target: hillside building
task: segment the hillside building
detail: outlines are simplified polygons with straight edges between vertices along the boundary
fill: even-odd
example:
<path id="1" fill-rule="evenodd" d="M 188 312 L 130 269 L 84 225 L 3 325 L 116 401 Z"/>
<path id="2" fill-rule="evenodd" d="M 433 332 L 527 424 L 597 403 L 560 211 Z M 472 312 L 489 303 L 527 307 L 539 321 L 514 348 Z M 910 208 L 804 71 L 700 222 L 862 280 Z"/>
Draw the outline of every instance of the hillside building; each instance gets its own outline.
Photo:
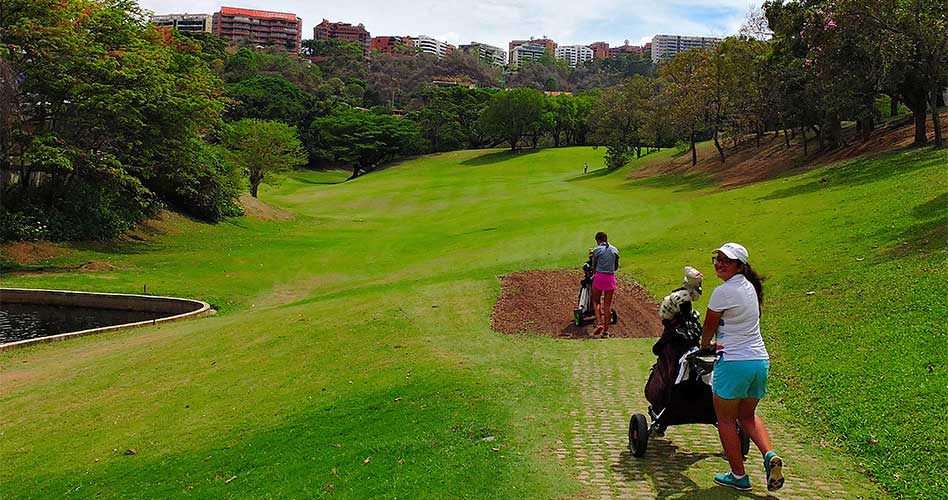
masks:
<path id="1" fill-rule="evenodd" d="M 541 46 L 553 53 L 558 45 L 554 41 L 545 37 L 545 34 L 543 38 L 535 39 L 531 37 L 529 40 L 514 40 L 509 43 L 510 62 L 513 64 L 513 57 L 515 48 L 519 46 L 528 44 Z"/>
<path id="2" fill-rule="evenodd" d="M 297 54 L 301 49 L 302 21 L 296 14 L 229 7 L 222 7 L 220 11 L 214 14 L 212 20 L 212 32 L 234 43 L 247 43 L 263 46 L 279 46 Z"/>
<path id="3" fill-rule="evenodd" d="M 510 57 L 512 66 L 519 67 L 528 61 L 538 61 L 543 57 L 547 50 L 547 46 L 529 43 L 528 43 L 514 47 Z"/>
<path id="4" fill-rule="evenodd" d="M 609 50 L 610 54 L 610 57 L 614 57 L 622 55 L 630 55 L 641 58 L 643 56 L 644 50 L 641 46 L 630 45 L 629 40 L 625 40 L 623 45 L 615 47 L 611 47 Z"/>
<path id="5" fill-rule="evenodd" d="M 413 48 L 414 44 L 411 37 L 403 36 L 380 36 L 380 37 L 371 37 L 370 48 L 371 51 L 377 51 L 383 54 L 395 55 L 401 53 L 407 52 L 409 48 Z"/>
<path id="6" fill-rule="evenodd" d="M 606 58 L 609 57 L 609 44 L 605 42 L 594 42 L 588 46 L 593 52 L 593 57 L 596 59 Z"/>
<path id="7" fill-rule="evenodd" d="M 498 47 L 478 42 L 472 41 L 470 44 L 460 45 L 459 49 L 466 52 L 476 53 L 481 60 L 490 61 L 492 65 L 503 66 L 507 64 L 507 53 Z"/>
<path id="8" fill-rule="evenodd" d="M 454 52 L 455 46 L 442 41 L 437 40 L 431 37 L 424 35 L 420 35 L 411 39 L 413 43 L 421 52 L 438 56 L 437 57 L 442 58 Z"/>
<path id="9" fill-rule="evenodd" d="M 590 47 L 582 45 L 560 45 L 555 50 L 555 57 L 566 61 L 570 67 L 575 68 L 594 58 L 594 52 Z"/>
<path id="10" fill-rule="evenodd" d="M 339 40 L 357 43 L 362 46 L 364 57 L 367 57 L 371 48 L 371 38 L 370 34 L 361 23 L 356 25 L 338 22 L 333 24 L 324 18 L 322 22 L 314 27 L 314 40 Z"/>
<path id="11" fill-rule="evenodd" d="M 653 62 L 657 63 L 663 60 L 669 60 L 679 53 L 690 49 L 712 47 L 716 46 L 721 40 L 720 38 L 671 35 L 655 35 L 652 40 L 651 51 L 651 57 Z"/>
<path id="12" fill-rule="evenodd" d="M 209 14 L 173 14 L 155 15 L 150 17 L 149 22 L 161 27 L 175 28 L 181 31 L 204 32 L 211 33 L 213 25 L 212 16 Z"/>

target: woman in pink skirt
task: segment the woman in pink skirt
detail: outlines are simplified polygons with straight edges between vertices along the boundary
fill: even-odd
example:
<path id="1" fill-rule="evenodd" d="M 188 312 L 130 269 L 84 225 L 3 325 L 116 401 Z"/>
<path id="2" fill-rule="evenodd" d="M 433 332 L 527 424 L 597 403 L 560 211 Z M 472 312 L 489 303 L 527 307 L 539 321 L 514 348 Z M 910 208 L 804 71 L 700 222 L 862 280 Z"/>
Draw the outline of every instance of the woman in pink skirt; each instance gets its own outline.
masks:
<path id="1" fill-rule="evenodd" d="M 606 232 L 598 232 L 595 236 L 597 247 L 593 250 L 592 261 L 592 266 L 595 271 L 593 279 L 593 300 L 597 326 L 593 334 L 594 337 L 601 335 L 608 338 L 613 298 L 616 288 L 616 278 L 615 274 L 619 266 L 619 253 L 617 248 L 608 243 Z"/>

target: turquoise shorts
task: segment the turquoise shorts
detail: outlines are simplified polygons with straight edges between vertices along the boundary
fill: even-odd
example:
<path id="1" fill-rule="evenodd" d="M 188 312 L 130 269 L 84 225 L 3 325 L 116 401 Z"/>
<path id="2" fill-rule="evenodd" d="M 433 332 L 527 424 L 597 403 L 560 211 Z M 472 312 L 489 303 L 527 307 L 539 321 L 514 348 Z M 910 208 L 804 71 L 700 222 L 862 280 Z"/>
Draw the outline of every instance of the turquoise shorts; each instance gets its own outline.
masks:
<path id="1" fill-rule="evenodd" d="M 747 398 L 762 399 L 766 396 L 766 387 L 769 370 L 769 360 L 733 360 L 727 361 L 719 359 L 714 363 L 712 389 L 714 394 L 724 399 L 743 399 Z"/>

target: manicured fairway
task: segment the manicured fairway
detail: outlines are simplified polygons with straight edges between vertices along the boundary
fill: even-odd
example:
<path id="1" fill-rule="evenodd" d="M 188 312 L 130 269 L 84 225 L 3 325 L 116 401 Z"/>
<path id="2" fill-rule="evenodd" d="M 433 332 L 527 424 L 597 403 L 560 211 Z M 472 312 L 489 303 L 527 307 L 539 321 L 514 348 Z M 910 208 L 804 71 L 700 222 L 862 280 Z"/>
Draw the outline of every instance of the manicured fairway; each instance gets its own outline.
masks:
<path id="1" fill-rule="evenodd" d="M 948 462 L 948 362 L 944 312 L 948 310 L 945 151 L 907 150 L 797 174 L 726 192 L 689 177 L 628 179 L 636 163 L 616 172 L 600 171 L 602 150 L 571 148 L 531 152 L 469 151 L 427 156 L 339 185 L 339 174 L 297 172 L 276 188 L 261 189 L 261 200 L 296 214 L 288 221 L 239 218 L 213 227 L 168 215 L 157 234 L 142 242 L 76 245 L 73 253 L 41 263 L 46 273 L 3 276 L 4 286 L 135 292 L 194 297 L 210 302 L 221 312 L 215 317 L 0 353 L 0 495 L 4 498 L 52 497 L 337 498 L 527 498 L 600 497 L 600 488 L 582 480 L 582 460 L 573 443 L 577 408 L 642 404 L 642 385 L 652 359 L 647 339 L 580 342 L 491 333 L 489 320 L 500 273 L 579 266 L 596 230 L 605 230 L 622 253 L 623 271 L 660 297 L 678 284 L 684 264 L 710 271 L 710 250 L 728 240 L 748 246 L 755 268 L 767 275 L 763 330 L 773 356 L 774 384 L 762 410 L 790 453 L 786 498 L 820 494 L 844 498 L 893 496 L 934 498 L 948 487 L 941 465 Z M 695 461 L 674 464 L 672 484 L 660 452 L 641 464 L 625 456 L 605 474 L 616 497 L 628 486 L 662 497 L 733 498 L 712 484 L 709 474 L 726 466 L 705 432 Z M 577 375 L 585 367 L 614 375 L 616 385 L 594 399 L 589 391 L 602 382 Z M 99 272 L 53 271 L 90 261 L 110 263 L 116 270 Z M 594 438 L 623 441 L 623 431 L 604 424 Z"/>

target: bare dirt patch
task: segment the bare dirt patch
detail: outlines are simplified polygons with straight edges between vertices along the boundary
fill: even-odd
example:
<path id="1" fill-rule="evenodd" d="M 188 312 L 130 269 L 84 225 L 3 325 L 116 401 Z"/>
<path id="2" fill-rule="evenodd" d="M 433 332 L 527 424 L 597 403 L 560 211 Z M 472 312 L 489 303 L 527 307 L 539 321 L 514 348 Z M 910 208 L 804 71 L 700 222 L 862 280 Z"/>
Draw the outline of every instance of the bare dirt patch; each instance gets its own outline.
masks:
<path id="1" fill-rule="evenodd" d="M 565 270 L 522 272 L 501 276 L 502 294 L 495 305 L 492 317 L 492 329 L 504 333 L 533 333 L 562 338 L 590 338 L 595 326 L 591 318 L 580 327 L 573 324 L 573 311 L 578 298 L 579 286 L 582 275 L 581 271 Z M 611 337 L 632 338 L 659 337 L 662 331 L 657 304 L 648 292 L 635 283 L 620 276 L 617 291 L 613 304 L 618 316 L 618 323 L 609 327 Z"/>
<path id="2" fill-rule="evenodd" d="M 78 266 L 78 270 L 86 272 L 91 272 L 110 271 L 117 270 L 118 268 L 106 262 L 94 261 L 90 261 Z"/>
<path id="3" fill-rule="evenodd" d="M 692 167 L 690 150 L 666 159 L 654 161 L 631 174 L 630 178 L 641 178 L 666 175 L 701 174 L 709 176 L 715 184 L 725 188 L 735 188 L 775 178 L 795 169 L 807 170 L 831 163 L 867 154 L 879 153 L 909 146 L 914 142 L 914 124 L 910 115 L 877 130 L 866 140 L 856 136 L 854 127 L 843 130 L 844 147 L 819 153 L 819 144 L 811 132 L 808 136 L 809 155 L 804 156 L 801 141 L 802 135 L 797 131 L 788 148 L 783 135 L 776 136 L 771 132 L 762 137 L 758 148 L 753 138 L 746 139 L 744 143 L 734 147 L 725 149 L 725 162 L 721 163 L 717 151 L 711 143 L 704 143 L 697 148 L 698 163 Z M 943 132 L 948 136 L 948 110 L 940 114 Z M 929 140 L 934 141 L 934 130 L 929 120 L 927 131 Z"/>
<path id="4" fill-rule="evenodd" d="M 68 250 L 56 244 L 49 242 L 42 241 L 40 242 L 19 242 L 0 245 L 0 253 L 4 258 L 18 263 L 31 264 L 67 254 Z"/>
<path id="5" fill-rule="evenodd" d="M 247 216 L 257 219 L 269 221 L 283 221 L 292 219 L 294 216 L 291 212 L 271 206 L 245 193 L 240 196 L 239 200 L 244 209 Z"/>

